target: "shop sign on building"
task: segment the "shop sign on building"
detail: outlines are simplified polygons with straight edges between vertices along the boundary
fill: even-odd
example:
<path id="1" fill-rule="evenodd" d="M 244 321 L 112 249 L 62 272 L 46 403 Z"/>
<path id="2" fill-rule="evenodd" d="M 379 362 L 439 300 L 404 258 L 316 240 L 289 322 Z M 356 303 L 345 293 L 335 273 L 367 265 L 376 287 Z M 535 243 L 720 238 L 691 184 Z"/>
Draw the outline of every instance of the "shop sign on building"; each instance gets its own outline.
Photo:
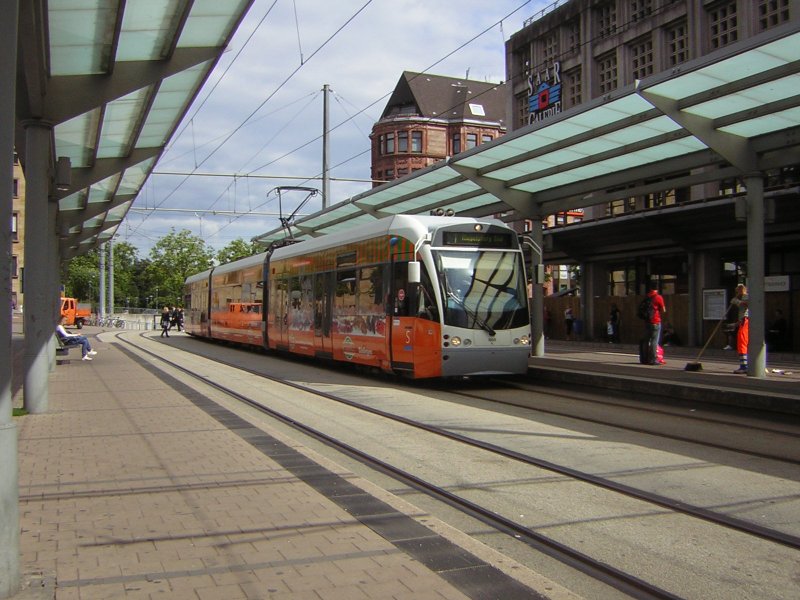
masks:
<path id="1" fill-rule="evenodd" d="M 560 62 L 556 61 L 543 72 L 530 75 L 528 79 L 529 113 L 528 120 L 529 124 L 540 122 L 561 112 L 562 105 L 561 98 L 562 85 L 560 75 Z"/>

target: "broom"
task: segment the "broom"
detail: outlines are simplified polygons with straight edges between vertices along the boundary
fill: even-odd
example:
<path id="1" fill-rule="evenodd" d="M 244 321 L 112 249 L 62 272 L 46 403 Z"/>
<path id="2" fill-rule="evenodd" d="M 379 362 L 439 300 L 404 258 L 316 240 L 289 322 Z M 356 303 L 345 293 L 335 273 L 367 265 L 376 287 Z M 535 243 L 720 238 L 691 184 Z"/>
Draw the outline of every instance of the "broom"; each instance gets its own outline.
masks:
<path id="1" fill-rule="evenodd" d="M 719 328 L 725 320 L 730 309 L 733 304 L 731 302 L 720 320 L 717 324 L 709 337 L 697 356 L 694 362 L 688 362 L 685 366 L 684 370 L 694 372 L 703 370 L 702 363 L 698 361 L 707 348 L 709 344 L 716 334 Z"/>

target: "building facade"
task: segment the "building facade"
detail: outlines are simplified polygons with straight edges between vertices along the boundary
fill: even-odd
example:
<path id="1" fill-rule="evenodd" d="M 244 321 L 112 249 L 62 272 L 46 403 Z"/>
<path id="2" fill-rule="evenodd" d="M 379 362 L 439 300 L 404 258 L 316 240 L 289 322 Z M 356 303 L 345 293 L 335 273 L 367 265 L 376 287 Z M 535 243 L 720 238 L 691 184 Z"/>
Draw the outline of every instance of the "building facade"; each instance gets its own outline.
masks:
<path id="1" fill-rule="evenodd" d="M 506 44 L 509 130 L 534 126 L 588 102 L 601 102 L 606 95 L 653 75 L 681 71 L 682 65 L 709 54 L 729 52 L 746 40 L 800 19 L 800 0 L 562 0 L 532 18 Z M 616 199 L 606 204 L 582 207 L 577 197 L 575 209 L 583 209 L 582 218 L 551 218 L 546 225 L 544 261 L 552 265 L 573 265 L 583 291 L 580 298 L 564 297 L 544 299 L 550 313 L 558 316 L 570 302 L 584 322 L 583 335 L 589 339 L 603 339 L 611 303 L 623 311 L 622 341 L 635 342 L 642 333 L 634 308 L 649 283 L 655 282 L 667 299 L 669 320 L 682 339 L 699 342 L 689 329 L 688 300 L 691 271 L 700 272 L 701 287 L 725 289 L 729 299 L 736 284 L 747 281 L 746 230 L 733 211 L 734 201 L 745 193 L 741 179 L 709 179 L 708 183 L 683 187 L 659 185 L 659 180 L 642 180 L 635 187 L 651 189 L 646 195 L 626 195 L 624 190 L 613 190 Z M 800 164 L 763 173 L 767 202 L 774 217 L 765 226 L 766 275 L 775 285 L 766 295 L 766 319 L 768 324 L 779 311 L 791 317 L 789 336 L 780 349 L 800 350 L 800 276 L 800 215 L 795 207 L 800 199 Z M 711 201 L 730 199 L 728 205 L 711 207 Z M 703 323 L 705 336 L 714 323 Z M 717 164 L 706 167 L 710 171 L 719 168 Z"/>
<path id="2" fill-rule="evenodd" d="M 399 178 L 461 152 L 491 141 L 506 132 L 506 85 L 409 72 L 404 71 L 378 122 L 374 125 L 370 136 L 372 153 L 371 174 L 374 186 Z"/>

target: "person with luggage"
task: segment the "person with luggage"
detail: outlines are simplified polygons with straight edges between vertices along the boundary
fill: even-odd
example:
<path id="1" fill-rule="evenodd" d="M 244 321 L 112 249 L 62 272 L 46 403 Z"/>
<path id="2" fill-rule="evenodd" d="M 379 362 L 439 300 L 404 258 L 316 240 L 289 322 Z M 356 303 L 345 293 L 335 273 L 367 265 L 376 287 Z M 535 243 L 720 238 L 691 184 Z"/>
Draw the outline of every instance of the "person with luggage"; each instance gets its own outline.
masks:
<path id="1" fill-rule="evenodd" d="M 646 327 L 645 336 L 640 347 L 640 362 L 652 365 L 665 364 L 663 356 L 659 357 L 659 350 L 662 322 L 662 314 L 666 314 L 666 308 L 664 300 L 657 290 L 657 285 L 652 283 L 645 299 L 639 305 L 638 316 L 644 320 Z"/>

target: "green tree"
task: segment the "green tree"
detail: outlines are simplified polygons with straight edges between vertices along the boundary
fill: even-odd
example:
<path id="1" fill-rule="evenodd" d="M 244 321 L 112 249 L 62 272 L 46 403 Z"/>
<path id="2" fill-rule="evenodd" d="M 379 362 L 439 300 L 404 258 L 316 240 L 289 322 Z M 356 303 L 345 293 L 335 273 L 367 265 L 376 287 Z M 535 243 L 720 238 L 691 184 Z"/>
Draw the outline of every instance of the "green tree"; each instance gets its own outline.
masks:
<path id="1" fill-rule="evenodd" d="M 84 254 L 73 258 L 62 266 L 62 282 L 64 286 L 64 293 L 66 297 L 74 297 L 79 301 L 96 303 L 98 299 L 99 282 L 99 253 L 97 249 L 93 249 Z"/>
<path id="2" fill-rule="evenodd" d="M 237 238 L 229 243 L 228 245 L 218 251 L 216 255 L 216 259 L 219 264 L 223 264 L 231 262 L 241 258 L 247 257 L 257 253 L 258 249 L 256 244 L 247 242 L 242 238 Z"/>
<path id="3" fill-rule="evenodd" d="M 137 281 L 137 263 L 140 261 L 137 248 L 128 242 L 114 242 L 113 247 L 114 263 L 114 298 L 117 306 L 126 305 L 136 306 L 139 295 L 139 281 Z"/>
<path id="4" fill-rule="evenodd" d="M 170 234 L 159 239 L 150 251 L 150 263 L 145 271 L 145 276 L 149 278 L 150 285 L 158 286 L 158 296 L 162 303 L 178 304 L 182 302 L 184 281 L 188 276 L 209 268 L 212 264 L 213 252 L 206 244 L 204 240 L 185 229 L 176 233 L 173 227 Z"/>

